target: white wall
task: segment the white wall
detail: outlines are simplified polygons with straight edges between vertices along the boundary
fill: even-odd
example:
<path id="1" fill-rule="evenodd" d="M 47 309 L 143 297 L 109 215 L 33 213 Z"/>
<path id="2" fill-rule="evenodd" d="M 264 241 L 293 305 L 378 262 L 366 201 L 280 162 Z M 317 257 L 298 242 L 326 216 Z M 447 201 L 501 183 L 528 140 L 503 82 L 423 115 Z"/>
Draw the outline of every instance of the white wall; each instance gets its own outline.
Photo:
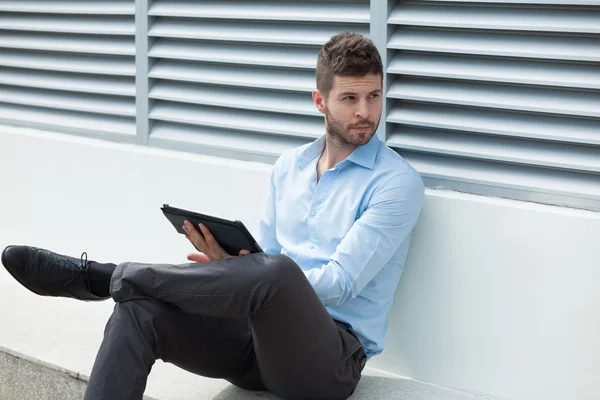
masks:
<path id="1" fill-rule="evenodd" d="M 373 359 L 370 365 L 423 381 L 516 400 L 600 399 L 600 291 L 594 289 L 600 284 L 600 214 L 591 212 L 440 191 L 428 191 L 424 208 L 392 313 L 390 335 L 384 354 Z M 25 243 L 77 255 L 86 250 L 92 259 L 117 262 L 127 260 L 183 263 L 190 246 L 166 221 L 159 209 L 163 203 L 242 220 L 254 231 L 270 166 L 111 143 L 9 127 L 0 127 L 0 247 L 13 243 Z"/>

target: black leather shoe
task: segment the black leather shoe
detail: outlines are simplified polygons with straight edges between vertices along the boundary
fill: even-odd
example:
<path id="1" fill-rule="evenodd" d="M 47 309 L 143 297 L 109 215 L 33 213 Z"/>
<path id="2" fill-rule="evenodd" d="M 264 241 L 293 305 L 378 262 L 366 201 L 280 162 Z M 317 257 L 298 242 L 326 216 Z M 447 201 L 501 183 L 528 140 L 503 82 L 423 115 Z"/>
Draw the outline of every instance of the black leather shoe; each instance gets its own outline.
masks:
<path id="1" fill-rule="evenodd" d="M 103 300 L 110 297 L 100 297 L 92 293 L 89 289 L 87 270 L 90 263 L 87 259 L 87 253 L 83 253 L 80 259 L 57 254 L 48 250 L 25 246 L 8 246 L 2 253 L 1 258 L 2 264 L 15 279 L 29 290 L 39 295 L 45 296 L 66 297 L 89 301 Z"/>

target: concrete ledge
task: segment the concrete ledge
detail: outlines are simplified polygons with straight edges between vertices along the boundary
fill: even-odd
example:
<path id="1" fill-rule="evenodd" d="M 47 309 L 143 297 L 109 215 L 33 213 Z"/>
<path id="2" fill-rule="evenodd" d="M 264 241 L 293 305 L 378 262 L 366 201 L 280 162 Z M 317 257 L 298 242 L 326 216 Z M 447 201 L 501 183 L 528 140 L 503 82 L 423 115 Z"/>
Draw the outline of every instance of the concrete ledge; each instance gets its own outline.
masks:
<path id="1" fill-rule="evenodd" d="M 81 400 L 89 377 L 2 347 L 0 347 L 0 400 Z M 351 400 L 375 400 L 491 400 L 491 397 L 474 395 L 398 377 L 393 377 L 383 372 L 368 368 Z M 277 397 L 265 392 L 252 392 L 243 390 L 221 381 L 199 377 L 194 377 L 197 381 L 202 381 L 205 391 L 199 390 L 185 397 L 173 396 L 159 398 L 144 396 L 144 400 L 175 400 L 192 398 L 196 400 L 247 400 L 259 398 L 266 400 L 277 400 Z M 163 385 L 169 386 L 169 381 L 162 381 Z M 215 386 L 224 388 L 215 392 Z"/>
<path id="2" fill-rule="evenodd" d="M 5 348 L 0 347 L 0 399 L 7 400 L 36 400 L 40 399 L 49 400 L 82 400 L 89 377 L 77 373 Z M 151 397 L 144 396 L 144 400 L 157 400 Z"/>
<path id="3" fill-rule="evenodd" d="M 0 347 L 0 399 L 11 400 L 15 399 L 26 400 L 42 399 L 49 400 L 81 400 L 85 391 L 86 383 L 78 374 L 52 365 Z"/>

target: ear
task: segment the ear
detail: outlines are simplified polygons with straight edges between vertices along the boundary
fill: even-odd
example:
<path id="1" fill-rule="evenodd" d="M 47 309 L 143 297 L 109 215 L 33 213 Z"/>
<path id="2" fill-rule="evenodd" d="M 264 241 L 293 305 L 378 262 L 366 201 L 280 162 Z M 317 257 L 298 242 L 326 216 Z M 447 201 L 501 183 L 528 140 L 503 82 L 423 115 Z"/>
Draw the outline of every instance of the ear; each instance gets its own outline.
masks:
<path id="1" fill-rule="evenodd" d="M 312 97 L 315 105 L 319 112 L 326 114 L 327 111 L 325 99 L 322 93 L 317 89 L 312 91 Z"/>

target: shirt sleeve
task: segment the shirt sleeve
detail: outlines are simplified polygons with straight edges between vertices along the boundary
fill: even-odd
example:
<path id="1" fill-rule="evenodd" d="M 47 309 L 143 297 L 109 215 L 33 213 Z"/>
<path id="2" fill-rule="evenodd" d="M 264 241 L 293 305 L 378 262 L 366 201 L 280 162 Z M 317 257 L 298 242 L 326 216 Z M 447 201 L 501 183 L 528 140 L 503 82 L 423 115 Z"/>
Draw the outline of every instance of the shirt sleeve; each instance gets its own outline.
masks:
<path id="1" fill-rule="evenodd" d="M 403 242 L 409 238 L 417 222 L 424 198 L 424 185 L 417 172 L 410 174 L 398 175 L 375 190 L 368 207 L 355 222 L 337 247 L 329 262 L 322 266 L 305 271 L 306 276 L 325 306 L 334 306 L 339 305 L 357 296 L 364 288 L 390 260 Z"/>
<path id="2" fill-rule="evenodd" d="M 276 163 L 271 171 L 267 192 L 263 201 L 261 212 L 261 216 L 259 224 L 259 233 L 258 242 L 265 253 L 272 254 L 280 254 L 282 247 L 277 241 L 276 230 L 276 168 L 278 163 Z"/>

